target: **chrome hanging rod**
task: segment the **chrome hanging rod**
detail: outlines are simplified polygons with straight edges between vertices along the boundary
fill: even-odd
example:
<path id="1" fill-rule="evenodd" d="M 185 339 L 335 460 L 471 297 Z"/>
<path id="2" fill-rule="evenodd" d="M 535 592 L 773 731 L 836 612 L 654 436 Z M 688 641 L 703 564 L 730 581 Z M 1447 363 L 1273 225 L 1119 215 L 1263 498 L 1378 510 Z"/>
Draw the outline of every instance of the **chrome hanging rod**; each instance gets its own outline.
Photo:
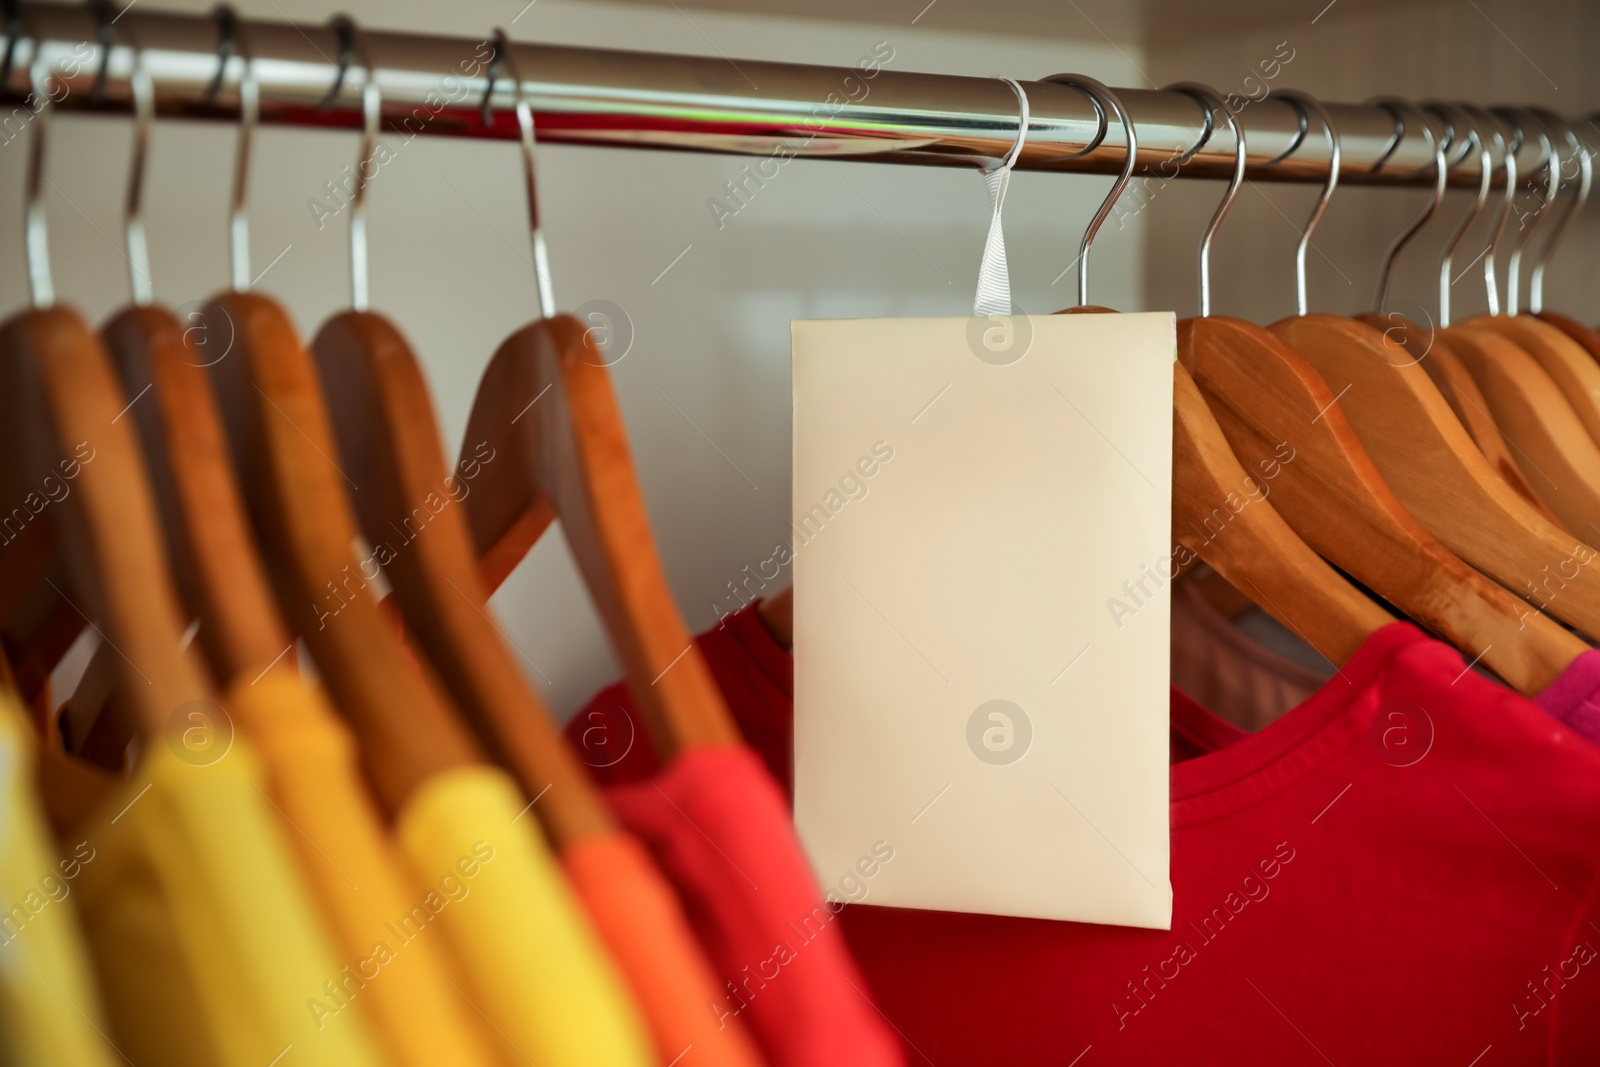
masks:
<path id="1" fill-rule="evenodd" d="M 535 110 L 540 141 L 742 154 L 778 159 L 817 158 L 970 166 L 975 156 L 1001 157 L 1015 141 L 1017 99 L 1005 81 L 895 70 L 892 40 L 869 47 L 856 67 L 832 67 L 513 42 L 514 64 L 495 63 L 489 28 L 480 38 L 428 36 L 362 27 L 362 56 L 377 71 L 386 128 L 395 133 L 516 139 L 515 96 L 507 69 L 519 70 Z M 219 81 L 219 21 L 211 16 L 160 12 L 141 5 L 97 17 L 91 6 L 28 2 L 0 28 L 11 63 L 0 92 L 0 143 L 22 132 L 29 116 L 29 67 L 41 53 L 54 72 L 51 94 L 56 109 L 132 113 L 133 44 L 141 47 L 160 116 L 238 121 L 238 88 L 246 59 L 253 63 L 259 86 L 261 123 L 360 129 L 365 68 L 351 61 L 340 77 L 341 35 L 335 26 L 237 19 Z M 1125 159 L 1120 124 L 1106 122 L 1089 96 L 1065 84 L 1024 81 L 1033 119 L 1017 168 L 1113 174 Z M 1193 97 L 1179 92 L 1117 89 L 1134 120 L 1141 174 L 1227 179 L 1235 152 L 1223 125 L 1196 151 L 1204 119 Z M 1426 185 L 1433 159 L 1429 140 L 1415 121 L 1398 133 L 1394 112 L 1378 106 L 1326 103 L 1342 144 L 1341 182 Z M 1321 182 L 1330 166 L 1321 138 L 1308 133 L 1300 108 L 1270 93 L 1259 99 L 1233 98 L 1250 152 L 1247 176 L 1254 180 Z M 1451 173 L 1451 185 L 1477 188 L 1479 155 L 1462 151 Z M 1539 137 L 1520 138 L 1522 174 L 1539 165 Z"/>

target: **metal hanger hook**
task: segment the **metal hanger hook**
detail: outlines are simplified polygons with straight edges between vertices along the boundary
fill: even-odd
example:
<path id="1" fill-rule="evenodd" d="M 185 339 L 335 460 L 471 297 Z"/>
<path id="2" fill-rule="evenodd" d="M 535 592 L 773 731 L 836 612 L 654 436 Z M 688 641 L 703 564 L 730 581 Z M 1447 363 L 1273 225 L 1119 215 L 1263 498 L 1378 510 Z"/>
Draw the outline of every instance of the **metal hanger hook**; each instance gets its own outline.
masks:
<path id="1" fill-rule="evenodd" d="M 1083 75 L 1073 74 L 1060 74 L 1047 77 L 1044 81 L 1071 86 L 1083 92 L 1093 100 L 1116 114 L 1124 132 L 1126 151 L 1124 164 L 1111 190 L 1093 217 L 1083 236 L 1078 257 L 1078 306 L 1087 306 L 1089 253 L 1096 235 L 1130 181 L 1137 162 L 1137 140 L 1134 125 L 1129 113 L 1116 94 L 1101 82 Z"/>
<path id="2" fill-rule="evenodd" d="M 1531 239 L 1543 220 L 1545 210 L 1559 193 L 1560 184 L 1559 169 L 1553 142 L 1544 130 L 1534 130 L 1540 142 L 1540 157 L 1535 166 L 1546 174 L 1546 194 L 1531 223 L 1523 224 L 1519 218 L 1521 234 L 1514 245 L 1506 267 L 1506 314 L 1513 316 L 1520 312 L 1520 269 L 1522 259 Z M 1495 114 L 1507 120 L 1513 126 L 1514 136 L 1508 158 L 1515 156 L 1528 137 L 1522 118 L 1529 113 L 1517 108 L 1501 107 L 1492 109 Z M 1516 183 L 1508 180 L 1505 206 L 1490 255 L 1497 256 L 1504 236 L 1504 224 L 1514 210 Z"/>
<path id="3" fill-rule="evenodd" d="M 1578 218 L 1590 195 L 1593 175 L 1593 154 L 1580 140 L 1571 124 L 1548 109 L 1536 108 L 1533 113 L 1553 130 L 1562 134 L 1577 165 L 1577 186 L 1574 196 L 1565 201 L 1563 210 L 1550 236 L 1536 258 L 1530 274 L 1529 293 L 1529 313 L 1537 314 L 1543 310 L 1543 283 L 1549 261 Z M 1565 170 L 1562 164 L 1557 170 Z"/>
<path id="4" fill-rule="evenodd" d="M 1485 248 L 1479 255 L 1484 264 L 1483 273 L 1487 311 L 1492 316 L 1500 314 L 1499 288 L 1496 273 L 1496 254 L 1504 228 L 1512 209 L 1512 197 L 1517 180 L 1516 149 L 1513 142 L 1508 142 L 1501 129 L 1497 117 L 1478 105 L 1458 102 L 1459 107 L 1471 118 L 1480 135 L 1480 140 L 1487 148 L 1487 139 L 1482 136 L 1486 129 L 1500 153 L 1500 164 L 1491 166 L 1489 181 L 1492 188 L 1494 170 L 1504 169 L 1506 190 L 1486 238 Z"/>
<path id="5" fill-rule="evenodd" d="M 48 235 L 45 210 L 44 177 L 45 152 L 52 99 L 49 92 L 50 68 L 44 57 L 39 38 L 34 36 L 31 43 L 30 72 L 31 91 L 39 106 L 33 118 L 26 184 L 25 253 L 33 308 L 39 309 L 49 308 L 56 302 L 49 260 Z"/>
<path id="6" fill-rule="evenodd" d="M 154 300 L 146 231 L 143 212 L 143 198 L 150 143 L 153 129 L 155 105 L 153 83 L 142 48 L 135 42 L 132 48 L 132 66 L 130 84 L 134 114 L 132 147 L 125 204 L 124 227 L 133 303 L 137 306 L 149 306 Z"/>
<path id="7" fill-rule="evenodd" d="M 247 206 L 250 154 L 259 117 L 259 87 L 252 60 L 246 49 L 239 48 L 237 19 L 231 8 L 224 4 L 217 7 L 213 13 L 219 27 L 218 69 L 212 88 L 219 88 L 231 59 L 237 54 L 243 63 L 238 91 L 240 117 L 230 207 L 230 283 L 234 292 L 246 292 L 251 284 Z"/>
<path id="8" fill-rule="evenodd" d="M 330 105 L 350 77 L 350 66 L 358 59 L 363 72 L 361 89 L 362 97 L 363 129 L 350 208 L 350 249 L 352 308 L 362 313 L 369 309 L 369 264 L 366 199 L 368 186 L 376 175 L 378 140 L 381 129 L 382 100 L 376 74 L 358 27 L 348 16 L 338 15 L 332 21 L 342 40 L 336 81 L 324 103 Z"/>
<path id="9" fill-rule="evenodd" d="M 1215 128 L 1215 115 L 1220 112 L 1233 139 L 1235 148 L 1234 170 L 1224 195 L 1207 226 L 1198 249 L 1198 274 L 1201 317 L 1209 317 L 1211 311 L 1210 252 L 1214 237 L 1243 184 L 1247 160 L 1247 147 L 1243 131 L 1219 94 L 1209 86 L 1195 82 L 1179 82 L 1164 87 L 1164 91 L 1179 92 L 1192 98 L 1200 105 L 1204 113 L 1202 133 L 1195 146 L 1183 158 L 1190 158 L 1206 144 Z"/>
<path id="10" fill-rule="evenodd" d="M 524 88 L 524 84 L 504 31 L 498 28 L 494 31 L 493 44 L 496 56 L 503 56 L 503 64 L 513 81 L 516 114 L 518 119 L 534 263 L 541 315 L 547 319 L 557 313 L 550 276 L 547 246 L 542 230 L 538 206 L 536 172 L 537 150 L 533 109 Z M 492 79 L 487 91 L 493 93 Z"/>
<path id="11" fill-rule="evenodd" d="M 1277 93 L 1317 119 L 1323 129 L 1327 143 L 1329 156 L 1328 178 L 1303 230 L 1296 254 L 1297 315 L 1306 315 L 1308 311 L 1307 259 L 1312 239 L 1337 188 L 1342 161 L 1342 152 L 1339 137 L 1330 116 L 1319 100 L 1310 94 L 1294 89 L 1279 89 Z"/>
<path id="12" fill-rule="evenodd" d="M 1414 112 L 1421 121 L 1422 130 L 1430 148 L 1433 161 L 1434 183 L 1433 194 L 1424 209 L 1387 249 L 1380 264 L 1373 300 L 1373 310 L 1382 315 L 1385 306 L 1394 263 L 1399 253 L 1436 212 L 1442 202 L 1448 178 L 1446 155 L 1447 144 L 1435 135 L 1424 111 L 1409 101 L 1393 97 L 1382 97 L 1367 101 L 1367 105 L 1384 107 L 1401 122 L 1400 108 Z"/>
<path id="13" fill-rule="evenodd" d="M 1481 215 L 1486 204 L 1493 177 L 1494 167 L 1488 142 L 1464 107 L 1446 102 L 1423 103 L 1425 110 L 1446 121 L 1448 138 L 1455 141 L 1457 125 L 1466 129 L 1465 149 L 1458 163 L 1464 161 L 1475 150 L 1478 156 L 1480 180 L 1476 199 L 1447 242 L 1441 254 L 1438 276 L 1439 284 L 1439 324 L 1442 329 L 1451 325 L 1451 294 L 1453 263 L 1455 254 L 1465 236 Z"/>

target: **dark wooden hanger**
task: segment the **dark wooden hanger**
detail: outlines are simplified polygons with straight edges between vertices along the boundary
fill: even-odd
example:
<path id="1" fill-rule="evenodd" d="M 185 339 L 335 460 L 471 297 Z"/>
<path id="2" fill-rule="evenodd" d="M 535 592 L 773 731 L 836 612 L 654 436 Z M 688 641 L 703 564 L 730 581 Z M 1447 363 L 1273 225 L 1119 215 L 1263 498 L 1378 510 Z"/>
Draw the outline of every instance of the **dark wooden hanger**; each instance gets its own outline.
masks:
<path id="1" fill-rule="evenodd" d="M 447 469 L 430 396 L 415 357 L 401 334 L 387 319 L 367 311 L 349 311 L 331 318 L 312 343 L 346 472 L 361 489 L 350 493 L 369 543 L 391 546 L 384 570 L 402 611 L 407 631 L 439 675 L 491 757 L 512 771 L 528 797 L 542 800 L 536 810 L 558 848 L 580 838 L 611 831 L 614 824 L 581 766 L 554 726 L 548 709 L 527 682 L 490 615 L 459 493 L 469 501 L 481 488 L 465 471 L 488 471 L 476 457 L 464 461 L 473 467 Z"/>

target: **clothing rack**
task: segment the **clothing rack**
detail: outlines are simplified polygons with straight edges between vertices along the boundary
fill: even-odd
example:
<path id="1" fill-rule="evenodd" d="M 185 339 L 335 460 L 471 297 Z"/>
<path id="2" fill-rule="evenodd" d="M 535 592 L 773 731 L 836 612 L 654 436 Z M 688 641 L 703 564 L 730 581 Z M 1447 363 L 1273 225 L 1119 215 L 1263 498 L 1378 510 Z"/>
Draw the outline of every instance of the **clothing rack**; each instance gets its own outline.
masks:
<path id="1" fill-rule="evenodd" d="M 514 90 L 507 66 L 517 69 L 531 98 L 541 142 L 971 167 L 975 156 L 1000 157 L 1014 145 L 1018 116 L 1017 98 L 1002 80 L 901 71 L 890 62 L 872 70 L 513 42 L 511 64 L 499 63 L 487 101 L 491 35 L 449 38 L 357 28 L 348 50 L 334 26 L 238 19 L 231 56 L 214 92 L 221 36 L 216 18 L 131 8 L 97 17 L 93 6 L 29 2 L 3 28 L 13 56 L 0 123 L 8 137 L 19 131 L 34 59 L 41 56 L 55 72 L 52 95 L 60 109 L 131 113 L 134 46 L 140 48 L 153 85 L 158 116 L 237 121 L 245 57 L 255 62 L 263 123 L 360 129 L 367 64 L 376 70 L 386 126 L 395 132 L 516 139 Z M 1121 170 L 1126 141 L 1114 115 L 1104 123 L 1087 94 L 1063 83 L 1023 82 L 1033 114 L 1018 168 L 1109 174 Z M 1226 179 L 1234 166 L 1234 146 L 1224 125 L 1195 152 L 1203 112 L 1193 97 L 1174 91 L 1117 89 L 1136 126 L 1140 174 Z M 1329 102 L 1324 105 L 1340 136 L 1342 183 L 1428 184 L 1434 152 L 1414 115 L 1403 124 L 1382 106 Z M 1329 151 L 1319 122 L 1274 93 L 1237 111 L 1250 150 L 1247 176 L 1254 180 L 1317 182 L 1327 179 Z M 1479 181 L 1477 152 L 1453 152 L 1450 184 L 1475 187 Z M 1528 175 L 1543 161 L 1538 137 L 1528 136 L 1517 153 L 1519 172 Z M 343 55 L 347 69 L 330 100 Z M 1444 136 L 1444 121 L 1430 117 L 1436 136 Z M 1580 140 L 1588 124 L 1573 123 Z"/>

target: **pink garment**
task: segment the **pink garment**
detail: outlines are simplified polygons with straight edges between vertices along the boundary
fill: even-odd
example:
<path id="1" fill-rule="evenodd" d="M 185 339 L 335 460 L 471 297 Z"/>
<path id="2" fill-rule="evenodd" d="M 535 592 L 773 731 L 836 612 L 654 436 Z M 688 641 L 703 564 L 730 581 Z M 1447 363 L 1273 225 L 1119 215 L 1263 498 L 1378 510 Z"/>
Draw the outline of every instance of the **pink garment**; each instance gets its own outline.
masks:
<path id="1" fill-rule="evenodd" d="M 675 888 L 722 987 L 720 1001 L 707 1007 L 720 1019 L 743 1019 L 772 1067 L 892 1066 L 904 1064 L 901 1044 L 872 1000 L 835 920 L 846 902 L 832 895 L 823 902 L 790 822 L 787 801 L 753 751 L 742 746 L 692 748 L 646 780 L 611 786 L 605 796 L 616 815 L 645 845 Z"/>
<path id="2" fill-rule="evenodd" d="M 1589 742 L 1600 745 L 1600 650 L 1589 650 L 1575 659 L 1563 673 L 1533 700 L 1535 704 Z"/>

